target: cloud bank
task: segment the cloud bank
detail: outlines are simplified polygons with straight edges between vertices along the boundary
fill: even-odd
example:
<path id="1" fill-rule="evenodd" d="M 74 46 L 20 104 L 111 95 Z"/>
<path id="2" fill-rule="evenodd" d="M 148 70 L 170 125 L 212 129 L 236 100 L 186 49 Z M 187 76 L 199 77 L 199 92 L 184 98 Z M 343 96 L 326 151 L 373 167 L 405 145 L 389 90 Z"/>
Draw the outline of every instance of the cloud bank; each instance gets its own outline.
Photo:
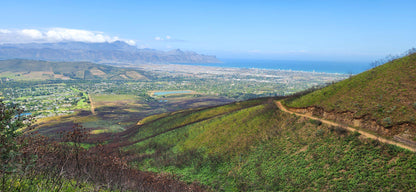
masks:
<path id="1" fill-rule="evenodd" d="M 52 28 L 47 30 L 29 29 L 9 30 L 11 29 L 0 29 L 0 44 L 11 43 L 11 44 L 22 43 L 50 43 L 66 41 L 73 41 L 95 43 L 99 43 L 119 41 L 123 41 L 131 45 L 136 45 L 136 42 L 132 40 L 120 39 L 119 37 L 106 35 L 102 32 L 89 31 L 85 30 L 74 29 L 60 28 Z"/>

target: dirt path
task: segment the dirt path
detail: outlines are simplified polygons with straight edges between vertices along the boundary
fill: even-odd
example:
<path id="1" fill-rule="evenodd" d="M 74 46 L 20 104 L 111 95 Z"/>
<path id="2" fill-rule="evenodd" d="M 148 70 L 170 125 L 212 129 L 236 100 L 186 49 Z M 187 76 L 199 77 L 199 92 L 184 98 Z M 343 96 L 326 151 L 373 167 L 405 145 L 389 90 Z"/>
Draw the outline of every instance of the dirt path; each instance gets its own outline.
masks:
<path id="1" fill-rule="evenodd" d="M 407 149 L 413 152 L 416 152 L 416 149 L 398 142 L 392 141 L 363 131 L 349 126 L 342 125 L 338 123 L 333 122 L 323 119 L 311 116 L 312 115 L 303 114 L 290 111 L 284 107 L 280 101 L 276 101 L 276 105 L 283 111 L 291 114 L 295 114 L 298 116 L 306 117 L 307 118 L 321 121 L 323 123 L 334 126 L 338 126 L 348 130 L 352 132 L 356 131 L 358 132 L 365 137 L 368 138 L 380 141 L 380 142 L 394 145 L 402 148 Z"/>
<path id="2" fill-rule="evenodd" d="M 95 109 L 93 101 L 90 94 L 88 94 L 89 99 L 91 107 L 91 111 L 92 115 L 93 115 L 97 114 L 95 113 Z"/>

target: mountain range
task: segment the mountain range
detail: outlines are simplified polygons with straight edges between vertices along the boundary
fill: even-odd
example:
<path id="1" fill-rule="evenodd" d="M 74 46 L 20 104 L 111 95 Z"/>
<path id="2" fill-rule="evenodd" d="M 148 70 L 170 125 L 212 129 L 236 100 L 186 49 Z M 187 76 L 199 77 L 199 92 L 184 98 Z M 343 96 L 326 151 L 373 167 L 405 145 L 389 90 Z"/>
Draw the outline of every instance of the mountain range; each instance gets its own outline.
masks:
<path id="1" fill-rule="evenodd" d="M 13 79 L 16 80 L 55 80 L 59 79 L 64 80 L 143 80 L 148 79 L 144 71 L 135 69 L 115 67 L 107 65 L 97 64 L 89 62 L 64 62 L 42 61 L 36 60 L 14 59 L 9 60 L 0 60 L 0 81 Z"/>
<path id="2" fill-rule="evenodd" d="M 182 63 L 222 63 L 215 56 L 199 54 L 191 51 L 183 51 L 179 49 L 168 51 L 167 52 L 153 49 L 139 49 L 124 42 L 120 41 L 100 43 L 72 42 L 47 43 L 8 44 L 0 44 L 0 59 L 29 59 L 55 61 L 84 61 L 107 64 L 153 64 Z"/>

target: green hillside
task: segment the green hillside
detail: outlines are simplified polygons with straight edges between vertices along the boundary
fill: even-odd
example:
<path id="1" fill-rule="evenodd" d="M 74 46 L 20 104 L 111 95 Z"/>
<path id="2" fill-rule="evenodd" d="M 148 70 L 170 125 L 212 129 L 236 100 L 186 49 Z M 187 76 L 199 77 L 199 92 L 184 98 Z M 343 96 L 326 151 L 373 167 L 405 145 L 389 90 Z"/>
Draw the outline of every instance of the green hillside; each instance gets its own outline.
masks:
<path id="1" fill-rule="evenodd" d="M 40 80 L 55 79 L 60 79 L 67 80 L 71 79 L 90 80 L 132 80 L 147 79 L 143 72 L 138 70 L 126 69 L 103 65 L 86 62 L 56 62 L 33 60 L 27 60 L 15 59 L 13 60 L 0 60 L 0 77 L 4 79 L 23 80 L 31 80 L 36 79 Z"/>
<path id="2" fill-rule="evenodd" d="M 298 117 L 279 110 L 272 99 L 263 99 L 236 103 L 228 105 L 201 110 L 189 110 L 170 114 L 158 115 L 141 121 L 138 126 L 128 131 L 119 141 L 111 144 L 118 144 L 129 156 L 130 165 L 140 170 L 170 173 L 187 182 L 197 181 L 209 186 L 215 191 L 324 191 L 358 190 L 362 191 L 399 190 L 405 191 L 412 190 L 416 187 L 416 158 L 415 154 L 397 147 L 362 138 L 356 133 L 350 133 L 338 127 L 330 127 L 320 122 Z"/>
<path id="3" fill-rule="evenodd" d="M 379 131 L 380 134 L 389 136 L 400 135 L 415 140 L 416 136 L 416 54 L 412 54 L 392 61 L 332 85 L 305 95 L 298 98 L 287 100 L 286 103 L 289 107 L 303 108 L 311 106 L 316 106 L 322 108 L 325 112 L 342 113 L 352 113 L 352 118 L 357 119 L 362 119 L 366 121 L 374 121 L 379 125 L 387 129 L 383 131 Z"/>

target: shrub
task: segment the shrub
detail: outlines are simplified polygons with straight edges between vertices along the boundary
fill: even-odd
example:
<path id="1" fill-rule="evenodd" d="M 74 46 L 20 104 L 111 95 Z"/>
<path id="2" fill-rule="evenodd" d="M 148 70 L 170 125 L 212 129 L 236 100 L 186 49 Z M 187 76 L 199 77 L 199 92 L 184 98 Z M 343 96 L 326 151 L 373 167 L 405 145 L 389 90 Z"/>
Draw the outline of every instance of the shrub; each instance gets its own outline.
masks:
<path id="1" fill-rule="evenodd" d="M 322 122 L 318 120 L 311 119 L 310 122 L 310 123 L 318 126 L 322 125 Z"/>
<path id="2" fill-rule="evenodd" d="M 324 135 L 324 131 L 321 129 L 320 129 L 316 131 L 315 135 L 318 137 L 322 137 Z"/>
<path id="3" fill-rule="evenodd" d="M 383 119 L 383 125 L 386 127 L 391 127 L 392 125 L 392 121 L 390 117 L 387 117 Z"/>
<path id="4" fill-rule="evenodd" d="M 378 104 L 377 103 L 377 108 L 380 113 L 383 113 L 384 111 L 384 107 L 382 105 Z"/>
<path id="5" fill-rule="evenodd" d="M 348 131 L 345 129 L 341 127 L 337 126 L 332 126 L 328 129 L 332 132 L 334 132 L 340 135 L 345 135 Z"/>

